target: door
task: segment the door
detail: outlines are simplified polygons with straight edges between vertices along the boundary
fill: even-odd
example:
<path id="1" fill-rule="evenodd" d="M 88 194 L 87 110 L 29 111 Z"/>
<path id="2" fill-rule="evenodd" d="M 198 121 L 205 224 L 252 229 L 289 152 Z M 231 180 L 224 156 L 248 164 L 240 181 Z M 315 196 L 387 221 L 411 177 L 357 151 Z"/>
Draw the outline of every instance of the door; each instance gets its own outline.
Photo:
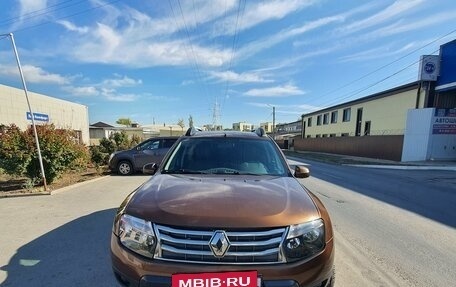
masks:
<path id="1" fill-rule="evenodd" d="M 137 150 L 134 156 L 134 161 L 135 169 L 138 170 L 142 170 L 142 168 L 145 164 L 154 162 L 158 164 L 162 160 L 158 161 L 159 155 L 158 157 L 158 153 L 160 146 L 160 139 L 152 139 L 143 143 L 137 147 Z"/>
<path id="2" fill-rule="evenodd" d="M 359 136 L 361 135 L 362 125 L 362 118 L 363 110 L 362 108 L 358 108 L 357 111 L 356 128 L 355 132 L 355 136 Z"/>
<path id="3" fill-rule="evenodd" d="M 364 131 L 364 135 L 370 135 L 371 127 L 371 121 L 366 121 L 365 124 Z"/>

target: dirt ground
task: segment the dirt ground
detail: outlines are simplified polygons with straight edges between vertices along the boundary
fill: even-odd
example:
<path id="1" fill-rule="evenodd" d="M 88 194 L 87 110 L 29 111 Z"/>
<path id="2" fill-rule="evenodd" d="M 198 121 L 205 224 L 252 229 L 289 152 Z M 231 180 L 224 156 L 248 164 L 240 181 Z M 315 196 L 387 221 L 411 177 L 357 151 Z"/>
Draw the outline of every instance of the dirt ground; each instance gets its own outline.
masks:
<path id="1" fill-rule="evenodd" d="M 49 192 L 60 188 L 109 174 L 108 168 L 101 168 L 97 170 L 96 168 L 87 168 L 86 170 L 78 172 L 74 171 L 66 172 L 59 178 L 55 180 L 52 184 L 48 184 L 47 191 L 44 191 L 44 187 L 42 185 L 36 186 L 32 186 L 26 177 L 16 177 L 10 176 L 4 173 L 0 172 L 0 197 L 28 195 L 49 194 Z"/>

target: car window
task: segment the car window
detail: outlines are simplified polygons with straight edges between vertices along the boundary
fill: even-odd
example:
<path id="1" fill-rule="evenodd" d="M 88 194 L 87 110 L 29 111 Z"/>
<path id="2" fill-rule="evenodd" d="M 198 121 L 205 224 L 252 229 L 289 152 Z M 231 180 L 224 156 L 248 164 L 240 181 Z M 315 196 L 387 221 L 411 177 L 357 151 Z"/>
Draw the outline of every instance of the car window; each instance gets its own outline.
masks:
<path id="1" fill-rule="evenodd" d="M 287 175 L 287 169 L 280 157 L 277 149 L 270 141 L 234 138 L 190 138 L 180 141 L 165 164 L 163 172 L 183 172 L 188 171 L 206 173 L 224 173 L 270 175 Z"/>
<path id="2" fill-rule="evenodd" d="M 157 149 L 159 148 L 160 140 L 150 140 L 152 141 L 148 141 L 140 145 L 139 148 L 141 150 L 152 150 Z"/>
<path id="3" fill-rule="evenodd" d="M 178 140 L 176 139 L 163 139 L 162 144 L 162 148 L 169 148 Z"/>

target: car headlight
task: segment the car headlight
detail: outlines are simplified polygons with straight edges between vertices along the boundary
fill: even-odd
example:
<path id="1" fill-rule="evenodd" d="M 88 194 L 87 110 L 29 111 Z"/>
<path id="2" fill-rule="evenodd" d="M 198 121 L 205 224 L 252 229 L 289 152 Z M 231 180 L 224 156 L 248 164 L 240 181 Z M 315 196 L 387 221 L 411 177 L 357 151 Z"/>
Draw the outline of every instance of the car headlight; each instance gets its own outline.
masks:
<path id="1" fill-rule="evenodd" d="M 150 222 L 125 214 L 120 217 L 118 228 L 118 235 L 121 243 L 127 248 L 141 255 L 151 258 L 153 258 L 155 250 L 156 242 L 156 238 L 151 222 Z"/>
<path id="2" fill-rule="evenodd" d="M 302 224 L 292 225 L 290 226 L 286 240 L 284 241 L 283 248 L 284 254 L 288 262 L 292 262 L 304 259 L 309 258 L 317 254 L 323 250 L 325 246 L 325 231 L 324 224 L 322 219 L 318 219 L 313 221 Z"/>

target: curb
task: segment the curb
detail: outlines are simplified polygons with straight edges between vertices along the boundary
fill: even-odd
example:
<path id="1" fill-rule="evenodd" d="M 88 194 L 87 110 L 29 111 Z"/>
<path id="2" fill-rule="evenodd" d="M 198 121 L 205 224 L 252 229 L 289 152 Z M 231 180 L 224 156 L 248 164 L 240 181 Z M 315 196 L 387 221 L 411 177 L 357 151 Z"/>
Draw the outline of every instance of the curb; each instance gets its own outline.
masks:
<path id="1" fill-rule="evenodd" d="M 63 192 L 71 188 L 80 186 L 85 184 L 94 182 L 110 176 L 111 175 L 104 175 L 106 176 L 102 176 L 88 180 L 70 185 L 54 190 L 32 193 L 26 193 L 6 194 L 0 194 L 0 199 L 5 198 L 27 197 L 32 196 L 46 196 L 58 194 Z"/>
<path id="2" fill-rule="evenodd" d="M 379 165 L 359 164 L 343 164 L 347 166 L 360 167 L 371 168 L 382 169 L 386 169 L 407 170 L 441 170 L 452 171 L 456 171 L 456 166 L 417 166 L 407 165 L 409 166 L 403 165 Z"/>
<path id="3" fill-rule="evenodd" d="M 63 192 L 69 189 L 80 186 L 85 184 L 94 182 L 105 178 L 111 176 L 109 175 L 104 175 L 106 176 L 101 176 L 96 178 L 81 182 L 77 183 L 54 190 L 50 191 L 49 194 L 52 195 L 58 194 Z"/>

